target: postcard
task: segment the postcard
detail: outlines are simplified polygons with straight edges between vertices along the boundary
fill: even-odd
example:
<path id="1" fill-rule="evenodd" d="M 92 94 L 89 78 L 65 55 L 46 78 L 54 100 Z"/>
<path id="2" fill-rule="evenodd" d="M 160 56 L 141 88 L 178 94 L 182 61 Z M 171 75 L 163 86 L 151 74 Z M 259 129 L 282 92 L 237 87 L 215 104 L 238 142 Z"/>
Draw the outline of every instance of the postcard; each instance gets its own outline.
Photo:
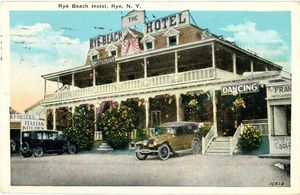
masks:
<path id="1" fill-rule="evenodd" d="M 299 98 L 299 36 L 300 2 L 275 2 L 177 1 L 81 1 L 16 2 L 6 1 L 1 3 L 1 143 L 2 192 L 7 193 L 47 193 L 147 194 L 299 194 L 299 147 L 300 139 L 297 125 Z"/>

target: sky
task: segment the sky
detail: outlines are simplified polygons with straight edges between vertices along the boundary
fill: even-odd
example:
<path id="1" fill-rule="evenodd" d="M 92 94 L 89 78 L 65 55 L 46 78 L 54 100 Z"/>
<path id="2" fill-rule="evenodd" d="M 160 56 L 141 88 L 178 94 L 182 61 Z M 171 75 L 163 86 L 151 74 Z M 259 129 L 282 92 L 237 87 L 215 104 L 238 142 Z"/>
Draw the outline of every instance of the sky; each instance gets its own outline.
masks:
<path id="1" fill-rule="evenodd" d="M 41 77 L 41 75 L 74 67 L 82 66 L 85 62 L 89 48 L 89 39 L 97 35 L 105 34 L 116 31 L 121 30 L 121 16 L 123 16 L 128 12 L 114 11 L 10 11 L 10 18 L 11 69 L 11 106 L 16 110 L 23 113 L 25 109 L 42 99 L 44 94 L 44 81 Z M 191 15 L 196 24 L 201 28 L 208 28 L 212 34 L 223 35 L 224 38 L 230 41 L 234 41 L 239 47 L 252 50 L 260 56 L 277 64 L 282 66 L 287 72 L 291 70 L 290 60 L 291 56 L 291 13 L 287 11 L 258 12 L 222 11 L 190 11 Z M 175 11 L 146 11 L 147 20 L 154 20 L 177 12 Z M 50 92 L 54 90 L 56 84 L 48 82 L 47 91 Z"/>

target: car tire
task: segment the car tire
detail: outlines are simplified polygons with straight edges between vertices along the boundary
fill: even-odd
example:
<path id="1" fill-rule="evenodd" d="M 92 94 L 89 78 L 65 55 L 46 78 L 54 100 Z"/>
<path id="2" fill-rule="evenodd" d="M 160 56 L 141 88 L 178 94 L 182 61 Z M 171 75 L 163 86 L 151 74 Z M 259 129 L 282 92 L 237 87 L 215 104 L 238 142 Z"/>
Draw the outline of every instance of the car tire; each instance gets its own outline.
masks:
<path id="1" fill-rule="evenodd" d="M 76 152 L 76 146 L 73 144 L 69 144 L 67 150 L 68 154 L 75 154 Z"/>
<path id="2" fill-rule="evenodd" d="M 138 151 L 140 150 L 142 146 L 139 146 L 135 153 L 137 158 L 140 160 L 145 160 L 147 158 L 148 154 L 142 154 Z"/>
<path id="3" fill-rule="evenodd" d="M 199 154 L 201 150 L 201 144 L 199 140 L 194 140 L 192 143 L 192 154 Z"/>
<path id="4" fill-rule="evenodd" d="M 21 152 L 21 155 L 25 158 L 31 157 L 32 155 L 33 154 L 29 152 L 25 153 Z"/>
<path id="5" fill-rule="evenodd" d="M 39 146 L 35 148 L 34 151 L 34 155 L 35 157 L 39 157 L 43 156 L 44 152 L 42 147 Z"/>
<path id="6" fill-rule="evenodd" d="M 170 154 L 170 147 L 166 144 L 161 145 L 158 149 L 158 155 L 161 160 L 167 160 L 169 158 Z"/>

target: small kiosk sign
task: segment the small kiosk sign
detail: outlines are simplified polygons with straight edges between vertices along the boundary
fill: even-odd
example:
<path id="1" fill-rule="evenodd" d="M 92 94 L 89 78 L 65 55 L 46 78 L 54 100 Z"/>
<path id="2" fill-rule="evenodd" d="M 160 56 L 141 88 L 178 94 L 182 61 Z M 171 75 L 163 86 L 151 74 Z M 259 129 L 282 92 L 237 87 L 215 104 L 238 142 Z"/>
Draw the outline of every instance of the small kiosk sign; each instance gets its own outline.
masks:
<path id="1" fill-rule="evenodd" d="M 237 84 L 231 85 L 221 86 L 221 95 L 234 95 L 238 94 L 247 93 L 259 92 L 259 84 L 255 82 L 251 83 L 247 83 Z"/>
<path id="2" fill-rule="evenodd" d="M 37 119 L 39 120 L 31 119 L 26 119 L 21 121 L 21 131 L 34 130 L 45 130 L 46 128 L 45 121 L 43 120 Z"/>

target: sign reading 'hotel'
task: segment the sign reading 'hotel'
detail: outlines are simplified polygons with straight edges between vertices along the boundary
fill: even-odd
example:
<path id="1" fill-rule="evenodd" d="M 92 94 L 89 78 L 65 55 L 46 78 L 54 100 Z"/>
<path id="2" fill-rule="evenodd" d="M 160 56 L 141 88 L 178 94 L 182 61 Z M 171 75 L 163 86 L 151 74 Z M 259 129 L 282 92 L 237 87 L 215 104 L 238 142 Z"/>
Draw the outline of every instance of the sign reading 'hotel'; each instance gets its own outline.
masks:
<path id="1" fill-rule="evenodd" d="M 259 90 L 259 84 L 254 82 L 255 83 L 248 83 L 238 84 L 222 86 L 221 89 L 221 95 L 235 95 L 245 93 L 249 93 L 258 92 Z"/>

